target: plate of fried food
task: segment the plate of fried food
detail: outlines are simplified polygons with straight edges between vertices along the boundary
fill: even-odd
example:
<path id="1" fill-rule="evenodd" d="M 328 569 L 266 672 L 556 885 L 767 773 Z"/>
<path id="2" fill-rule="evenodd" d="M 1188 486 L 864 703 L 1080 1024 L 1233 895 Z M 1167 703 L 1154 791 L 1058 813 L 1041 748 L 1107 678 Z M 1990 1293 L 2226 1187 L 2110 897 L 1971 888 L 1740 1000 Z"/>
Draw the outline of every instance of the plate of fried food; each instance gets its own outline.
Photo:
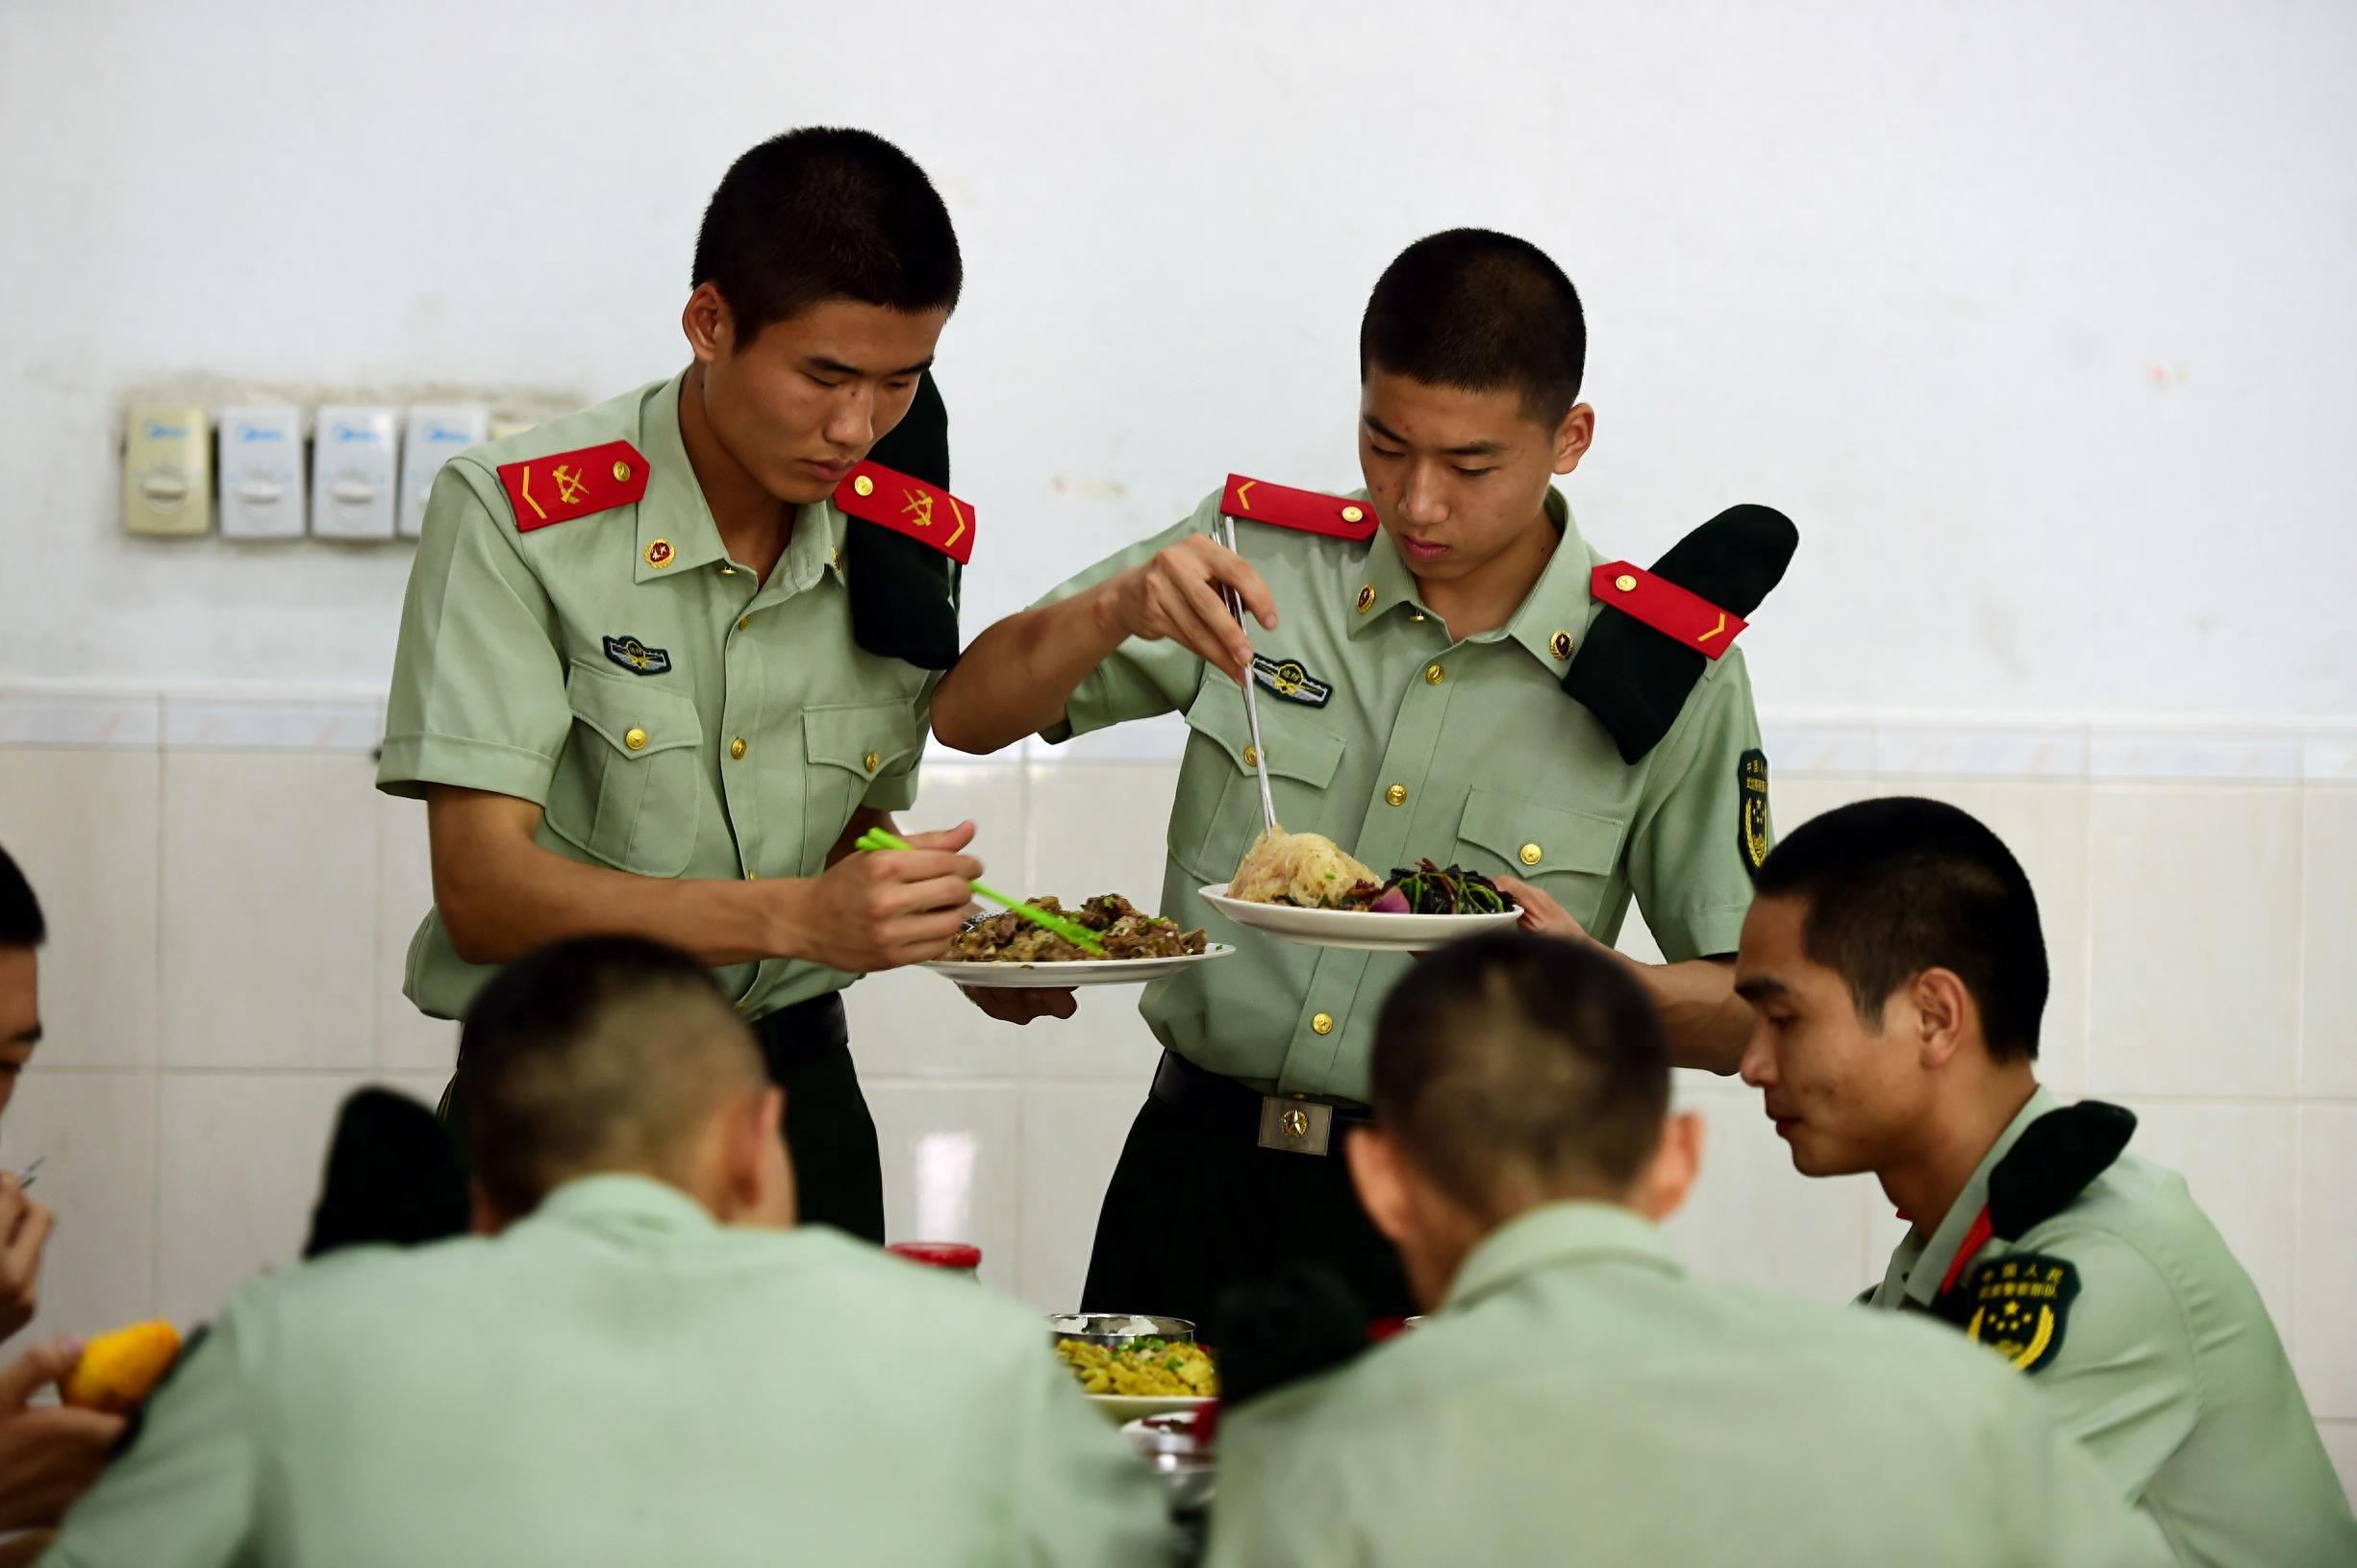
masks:
<path id="1" fill-rule="evenodd" d="M 1324 947 L 1389 952 L 1423 951 L 1479 932 L 1515 926 L 1521 916 L 1518 908 L 1487 876 L 1456 866 L 1440 867 L 1428 859 L 1381 878 L 1322 834 L 1287 833 L 1278 827 L 1262 833 L 1228 884 L 1202 887 L 1204 900 L 1225 917 L 1282 939 Z"/>
<path id="2" fill-rule="evenodd" d="M 1049 1319 L 1053 1351 L 1101 1413 L 1118 1424 L 1175 1411 L 1198 1409 L 1213 1404 L 1218 1393 L 1217 1370 L 1210 1352 L 1193 1341 L 1193 1325 L 1186 1320 L 1137 1315 L 1090 1313 L 1062 1315 Z"/>
<path id="3" fill-rule="evenodd" d="M 1007 910 L 978 917 L 965 927 L 944 957 L 922 966 L 966 986 L 1006 989 L 1141 983 L 1234 954 L 1233 945 L 1209 942 L 1203 931 L 1185 931 L 1174 921 L 1139 910 L 1121 895 L 1107 893 L 1069 910 L 1053 895 L 1030 899 L 1032 908 L 1093 933 L 1103 953 L 1093 954 L 1055 932 Z"/>

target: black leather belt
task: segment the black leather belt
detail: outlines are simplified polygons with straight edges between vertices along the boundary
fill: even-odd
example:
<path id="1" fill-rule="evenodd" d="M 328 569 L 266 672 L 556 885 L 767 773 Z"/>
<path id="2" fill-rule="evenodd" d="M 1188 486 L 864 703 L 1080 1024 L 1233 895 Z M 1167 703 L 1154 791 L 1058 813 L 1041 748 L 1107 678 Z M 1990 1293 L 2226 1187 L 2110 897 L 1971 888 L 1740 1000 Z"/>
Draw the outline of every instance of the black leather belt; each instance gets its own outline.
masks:
<path id="1" fill-rule="evenodd" d="M 1175 1053 L 1166 1051 L 1156 1071 L 1150 1091 L 1153 1098 L 1206 1120 L 1253 1128 L 1260 1148 L 1323 1157 L 1338 1148 L 1334 1128 L 1367 1124 L 1372 1119 L 1367 1107 L 1352 1102 L 1302 1095 L 1265 1095 L 1243 1083 L 1207 1070 Z"/>

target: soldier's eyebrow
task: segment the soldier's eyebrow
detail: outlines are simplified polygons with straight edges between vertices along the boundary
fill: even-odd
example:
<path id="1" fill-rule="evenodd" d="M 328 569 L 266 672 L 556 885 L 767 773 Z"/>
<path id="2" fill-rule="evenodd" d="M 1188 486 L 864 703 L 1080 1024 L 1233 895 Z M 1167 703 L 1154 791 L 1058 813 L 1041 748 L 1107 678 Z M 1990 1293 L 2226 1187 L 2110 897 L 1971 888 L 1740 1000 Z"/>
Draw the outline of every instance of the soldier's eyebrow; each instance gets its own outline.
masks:
<path id="1" fill-rule="evenodd" d="M 1487 457 L 1499 455 L 1506 451 L 1505 443 L 1497 441 L 1479 441 L 1442 449 L 1441 455 L 1455 457 Z M 1368 430 L 1379 438 L 1403 446 L 1410 445 L 1406 438 L 1395 433 L 1370 413 L 1362 417 Z"/>
<path id="2" fill-rule="evenodd" d="M 808 367 L 824 373 L 840 377 L 859 378 L 868 376 L 868 372 L 823 356 L 814 356 L 807 361 Z M 934 361 L 931 356 L 913 365 L 883 373 L 881 379 L 899 379 L 918 375 L 929 369 Z"/>
<path id="3" fill-rule="evenodd" d="M 1771 999 L 1785 994 L 1789 988 L 1784 983 L 1766 976 L 1755 976 L 1738 981 L 1734 987 L 1735 993 L 1747 1002 L 1757 1002 Z"/>

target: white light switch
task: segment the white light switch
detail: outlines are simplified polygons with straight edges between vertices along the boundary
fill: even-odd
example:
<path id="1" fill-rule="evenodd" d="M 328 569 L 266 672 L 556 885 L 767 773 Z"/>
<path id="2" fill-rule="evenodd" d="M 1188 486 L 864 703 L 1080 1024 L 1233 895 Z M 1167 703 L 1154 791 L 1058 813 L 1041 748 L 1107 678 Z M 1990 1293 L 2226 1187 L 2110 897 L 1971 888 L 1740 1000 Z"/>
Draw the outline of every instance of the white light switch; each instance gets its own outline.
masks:
<path id="1" fill-rule="evenodd" d="M 193 406 L 135 406 L 128 411 L 123 473 L 124 526 L 133 534 L 178 536 L 203 535 L 210 523 L 211 433 L 205 410 Z"/>
<path id="2" fill-rule="evenodd" d="M 315 411 L 311 527 L 314 535 L 327 537 L 389 539 L 395 535 L 397 417 L 392 408 L 351 405 L 325 405 Z"/>
<path id="3" fill-rule="evenodd" d="M 448 458 L 489 439 L 490 421 L 489 409 L 479 405 L 420 405 L 410 408 L 404 442 L 400 492 L 400 535 L 414 538 L 421 534 L 427 502 L 435 477 Z"/>
<path id="4" fill-rule="evenodd" d="M 298 538 L 305 532 L 306 499 L 302 412 L 291 405 L 224 407 L 218 414 L 221 528 L 224 536 L 255 538 Z"/>

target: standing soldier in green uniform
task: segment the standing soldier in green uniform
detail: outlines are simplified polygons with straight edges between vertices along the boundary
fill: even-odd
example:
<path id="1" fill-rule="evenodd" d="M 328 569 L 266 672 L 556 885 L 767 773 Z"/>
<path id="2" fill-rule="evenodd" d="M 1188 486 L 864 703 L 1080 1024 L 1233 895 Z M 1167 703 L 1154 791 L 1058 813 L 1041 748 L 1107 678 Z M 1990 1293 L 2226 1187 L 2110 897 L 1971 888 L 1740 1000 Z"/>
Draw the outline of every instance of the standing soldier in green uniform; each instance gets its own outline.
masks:
<path id="1" fill-rule="evenodd" d="M 1792 526 L 1764 508 L 1739 508 L 1711 522 L 1648 572 L 1592 549 L 1553 486 L 1589 450 L 1595 416 L 1578 398 L 1585 356 L 1584 317 L 1572 284 L 1537 247 L 1504 235 L 1464 229 L 1413 244 L 1377 282 L 1362 326 L 1359 444 L 1366 489 L 1336 498 L 1235 476 L 1181 524 L 1093 567 L 980 636 L 935 694 L 934 732 L 953 748 L 986 753 L 1037 731 L 1053 740 L 1177 709 L 1191 732 L 1169 827 L 1163 909 L 1191 926 L 1213 920 L 1198 889 L 1227 881 L 1263 825 L 1255 765 L 1266 761 L 1281 824 L 1323 834 L 1378 869 L 1432 859 L 1518 878 L 1526 908 L 1557 910 L 1609 945 L 1635 895 L 1669 963 L 1634 967 L 1668 1021 L 1682 1059 L 1730 1072 L 1749 1026 L 1727 967 L 1768 834 L 1764 759 L 1743 657 L 1727 648 L 1791 557 Z M 1373 1008 L 1410 959 L 1252 939 L 1234 957 L 1149 988 L 1142 1010 L 1166 1051 L 1105 1198 L 1085 1306 L 1204 1317 L 1223 1289 L 1302 1257 L 1336 1267 L 1378 1311 L 1407 1309 L 1396 1261 L 1360 1213 L 1337 1158 L 1345 1127 L 1364 1118 Z M 1260 684 L 1263 759 L 1248 733 L 1241 681 Z M 1236 590 L 1261 629 L 1250 637 L 1221 603 Z M 1238 555 L 1213 540 L 1222 516 L 1237 519 Z"/>
<path id="2" fill-rule="evenodd" d="M 453 460 L 436 480 L 405 606 L 378 787 L 428 801 L 436 903 L 411 945 L 406 991 L 430 1015 L 456 1017 L 497 965 L 550 940 L 591 933 L 647 935 L 699 956 L 756 1028 L 786 1102 L 806 1216 L 880 1241 L 884 1223 L 875 1131 L 853 1071 L 839 991 L 857 975 L 937 956 L 959 928 L 977 862 L 963 854 L 972 828 L 912 836 L 912 854 L 851 854 L 857 835 L 913 801 L 932 686 L 957 652 L 957 575 L 974 544 L 973 509 L 948 493 L 946 416 L 927 371 L 961 286 L 961 260 L 947 212 L 921 170 L 894 146 L 862 131 L 803 129 L 754 147 L 730 169 L 706 211 L 683 323 L 693 357 L 686 372 Z"/>
<path id="3" fill-rule="evenodd" d="M 1743 1067 L 1804 1175 L 1872 1172 L 1912 1227 L 1869 1304 L 1945 1319 L 2024 1373 L 2062 1428 L 2090 1448 L 2123 1495 L 2156 1522 L 2180 1562 L 2224 1568 L 2357 1563 L 2357 1527 L 2261 1296 L 2179 1176 L 2126 1151 L 2136 1117 L 2100 1101 L 2066 1106 L 2037 1083 L 2035 1062 L 2049 977 L 2036 900 L 2020 865 L 1987 827 L 1952 806 L 1921 799 L 1881 799 L 1847 806 L 1805 824 L 1768 859 L 1741 945 L 1739 986 L 1760 1017 Z"/>

